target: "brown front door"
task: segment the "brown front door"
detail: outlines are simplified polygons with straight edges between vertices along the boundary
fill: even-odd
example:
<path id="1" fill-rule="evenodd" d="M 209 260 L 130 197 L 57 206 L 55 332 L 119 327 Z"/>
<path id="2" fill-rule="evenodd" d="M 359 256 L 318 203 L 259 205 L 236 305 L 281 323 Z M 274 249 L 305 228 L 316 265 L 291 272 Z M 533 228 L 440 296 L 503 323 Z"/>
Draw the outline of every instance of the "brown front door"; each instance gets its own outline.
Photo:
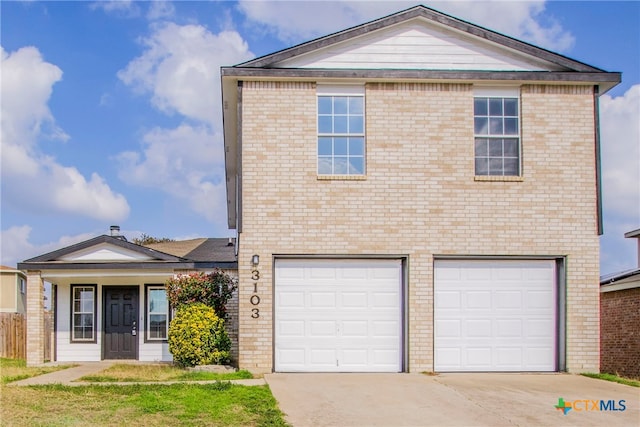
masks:
<path id="1" fill-rule="evenodd" d="M 103 359 L 137 359 L 138 355 L 138 313 L 139 287 L 104 286 L 103 290 L 104 312 L 104 328 Z"/>

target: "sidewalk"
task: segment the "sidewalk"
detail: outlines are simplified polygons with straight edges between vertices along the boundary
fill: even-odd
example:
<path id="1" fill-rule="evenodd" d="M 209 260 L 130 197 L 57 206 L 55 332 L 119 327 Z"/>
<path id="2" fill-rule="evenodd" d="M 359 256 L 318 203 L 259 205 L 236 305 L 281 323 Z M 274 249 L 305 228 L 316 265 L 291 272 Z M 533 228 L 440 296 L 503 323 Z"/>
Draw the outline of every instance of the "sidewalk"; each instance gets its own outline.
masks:
<path id="1" fill-rule="evenodd" d="M 148 385 L 192 384 L 205 384 L 218 382 L 217 380 L 207 381 L 182 381 L 128 382 L 81 382 L 76 380 L 84 376 L 96 374 L 110 367 L 117 362 L 109 361 L 102 361 L 98 362 L 81 362 L 78 366 L 9 383 L 4 386 L 24 386 L 39 385 L 60 384 L 68 386 L 102 385 L 106 386 L 113 385 L 117 385 L 121 386 L 137 384 Z M 234 384 L 249 386 L 263 385 L 267 384 L 262 377 L 257 379 L 219 380 L 222 382 L 228 382 Z"/>

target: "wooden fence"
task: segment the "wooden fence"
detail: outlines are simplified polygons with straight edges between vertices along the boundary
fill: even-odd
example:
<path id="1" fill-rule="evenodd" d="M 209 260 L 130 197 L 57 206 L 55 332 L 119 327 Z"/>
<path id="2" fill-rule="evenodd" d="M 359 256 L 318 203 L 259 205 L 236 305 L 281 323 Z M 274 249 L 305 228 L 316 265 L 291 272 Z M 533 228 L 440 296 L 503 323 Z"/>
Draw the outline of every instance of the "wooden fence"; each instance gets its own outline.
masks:
<path id="1" fill-rule="evenodd" d="M 14 313 L 0 313 L 0 357 L 18 359 L 26 359 L 26 319 L 24 314 Z M 45 311 L 45 323 L 44 360 L 52 360 L 53 313 L 49 311 Z"/>

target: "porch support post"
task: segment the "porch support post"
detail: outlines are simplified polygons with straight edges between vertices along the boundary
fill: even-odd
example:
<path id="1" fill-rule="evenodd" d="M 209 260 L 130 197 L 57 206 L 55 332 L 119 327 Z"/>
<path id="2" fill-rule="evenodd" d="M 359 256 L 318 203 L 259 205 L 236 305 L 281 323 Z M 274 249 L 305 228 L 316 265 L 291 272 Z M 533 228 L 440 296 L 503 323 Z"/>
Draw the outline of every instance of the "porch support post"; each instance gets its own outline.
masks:
<path id="1" fill-rule="evenodd" d="M 40 271 L 33 271 L 31 270 L 27 272 L 27 284 L 26 339 L 26 360 L 27 366 L 36 366 L 44 363 L 45 324 L 44 319 L 44 285 Z"/>

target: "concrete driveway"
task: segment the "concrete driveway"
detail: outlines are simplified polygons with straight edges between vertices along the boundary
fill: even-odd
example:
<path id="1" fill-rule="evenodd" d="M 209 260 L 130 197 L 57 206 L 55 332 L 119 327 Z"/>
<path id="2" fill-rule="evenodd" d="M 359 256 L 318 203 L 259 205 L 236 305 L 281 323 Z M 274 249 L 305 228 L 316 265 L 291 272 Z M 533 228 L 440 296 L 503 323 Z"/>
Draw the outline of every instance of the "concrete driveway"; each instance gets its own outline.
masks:
<path id="1" fill-rule="evenodd" d="M 287 419 L 294 427 L 305 426 L 559 426 L 640 426 L 640 388 L 568 374 L 441 374 L 434 376 L 418 374 L 269 374 L 265 378 Z M 595 411 L 594 406 L 599 407 L 600 400 L 615 400 L 615 409 L 623 409 L 619 401 L 624 399 L 625 411 Z M 554 407 L 560 398 L 575 405 L 566 415 Z"/>

